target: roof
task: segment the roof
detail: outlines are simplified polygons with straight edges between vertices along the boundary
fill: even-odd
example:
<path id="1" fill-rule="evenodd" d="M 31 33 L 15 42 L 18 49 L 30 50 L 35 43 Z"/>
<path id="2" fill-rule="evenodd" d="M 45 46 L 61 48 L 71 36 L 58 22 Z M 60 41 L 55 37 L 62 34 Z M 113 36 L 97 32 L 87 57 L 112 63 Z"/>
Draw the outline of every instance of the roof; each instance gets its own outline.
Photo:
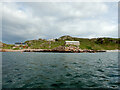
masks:
<path id="1" fill-rule="evenodd" d="M 64 41 L 67 42 L 74 42 L 79 43 L 79 41 Z"/>
<path id="2" fill-rule="evenodd" d="M 26 44 L 24 43 L 14 43 L 17 44 Z"/>

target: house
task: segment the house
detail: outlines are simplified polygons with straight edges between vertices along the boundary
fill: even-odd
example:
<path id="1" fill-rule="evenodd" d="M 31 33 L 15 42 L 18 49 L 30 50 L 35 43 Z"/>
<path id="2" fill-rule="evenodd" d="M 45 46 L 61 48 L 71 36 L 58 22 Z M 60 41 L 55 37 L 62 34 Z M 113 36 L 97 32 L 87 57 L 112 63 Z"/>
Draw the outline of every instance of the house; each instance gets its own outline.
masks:
<path id="1" fill-rule="evenodd" d="M 78 41 L 65 41 L 65 45 L 75 45 L 79 46 L 80 44 L 80 42 Z"/>
<path id="2" fill-rule="evenodd" d="M 19 45 L 23 46 L 26 46 L 28 44 L 24 43 L 15 43 L 15 46 L 21 46 Z"/>
<path id="3" fill-rule="evenodd" d="M 15 43 L 15 47 L 14 45 L 13 49 L 17 48 L 21 49 L 22 48 L 26 48 L 27 46 L 27 44 L 25 43 Z"/>

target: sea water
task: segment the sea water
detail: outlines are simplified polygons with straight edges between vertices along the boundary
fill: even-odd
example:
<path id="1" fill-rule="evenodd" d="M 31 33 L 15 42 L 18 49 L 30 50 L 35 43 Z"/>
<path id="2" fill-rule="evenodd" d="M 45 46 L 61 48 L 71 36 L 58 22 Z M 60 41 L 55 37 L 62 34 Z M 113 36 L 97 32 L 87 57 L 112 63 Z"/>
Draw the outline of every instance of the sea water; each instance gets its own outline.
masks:
<path id="1" fill-rule="evenodd" d="M 29 52 L 22 52 L 24 53 L 18 52 L 3 52 L 2 55 L 2 87 L 5 88 L 118 88 L 119 86 L 118 78 L 120 77 L 119 73 L 118 62 L 118 53 L 116 52 L 112 52 L 92 53 L 49 53 Z"/>

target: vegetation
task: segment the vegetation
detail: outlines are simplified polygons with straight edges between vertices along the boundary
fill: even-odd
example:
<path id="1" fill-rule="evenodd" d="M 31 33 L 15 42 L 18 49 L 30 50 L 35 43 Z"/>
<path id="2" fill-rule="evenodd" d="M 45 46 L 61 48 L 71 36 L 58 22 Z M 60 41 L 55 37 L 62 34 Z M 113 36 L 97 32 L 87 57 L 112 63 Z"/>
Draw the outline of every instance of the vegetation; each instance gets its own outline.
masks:
<path id="1" fill-rule="evenodd" d="M 2 43 L 2 47 L 0 48 L 5 49 L 11 49 L 16 45 L 10 44 L 8 44 Z"/>
<path id="2" fill-rule="evenodd" d="M 64 46 L 68 47 L 67 46 L 69 45 L 65 45 L 65 41 L 79 41 L 80 43 L 79 48 L 83 49 L 98 50 L 111 50 L 118 49 L 118 45 L 120 44 L 120 37 L 119 39 L 117 38 L 94 38 L 90 39 L 86 38 L 79 38 L 68 36 L 63 36 L 57 39 L 54 40 L 56 41 L 50 41 L 43 39 L 33 40 L 25 41 L 30 49 L 53 49 L 57 47 Z M 10 49 L 15 45 L 12 45 L 4 44 L 3 49 Z"/>

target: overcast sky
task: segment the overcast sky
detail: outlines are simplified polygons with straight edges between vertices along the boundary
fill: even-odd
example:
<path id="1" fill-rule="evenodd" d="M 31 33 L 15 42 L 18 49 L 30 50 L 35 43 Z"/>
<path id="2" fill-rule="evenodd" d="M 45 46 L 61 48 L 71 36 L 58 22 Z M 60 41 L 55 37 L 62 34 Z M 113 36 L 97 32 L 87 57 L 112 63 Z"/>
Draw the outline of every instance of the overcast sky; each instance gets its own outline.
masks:
<path id="1" fill-rule="evenodd" d="M 76 3 L 70 2 L 65 3 L 59 2 L 58 3 L 52 2 L 48 2 L 50 3 L 44 2 L 34 2 L 36 3 L 30 2 L 32 3 L 28 2 L 21 3 L 21 2 L 12 3 L 8 2 L 10 3 L 3 3 L 2 9 L 3 10 L 0 9 L 0 13 L 2 12 L 2 41 L 6 43 L 24 42 L 24 41 L 28 40 L 41 38 L 46 39 L 57 38 L 64 35 L 68 35 L 76 37 L 86 38 L 103 37 L 118 37 L 118 3 L 116 2 L 109 2 L 105 3 L 101 2 L 90 2 L 92 3 L 86 2 L 74 2 Z"/>

